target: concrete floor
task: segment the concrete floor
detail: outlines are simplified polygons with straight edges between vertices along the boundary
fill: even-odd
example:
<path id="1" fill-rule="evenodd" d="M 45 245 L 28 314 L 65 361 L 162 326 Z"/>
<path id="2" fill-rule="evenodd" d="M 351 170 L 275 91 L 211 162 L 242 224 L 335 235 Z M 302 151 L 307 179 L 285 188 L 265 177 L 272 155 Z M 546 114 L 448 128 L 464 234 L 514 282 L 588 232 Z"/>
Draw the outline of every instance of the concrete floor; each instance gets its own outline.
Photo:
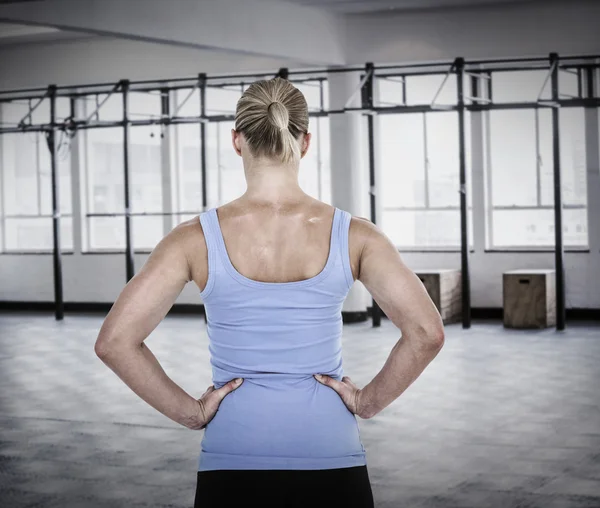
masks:
<path id="1" fill-rule="evenodd" d="M 446 346 L 427 370 L 399 399 L 372 420 L 359 420 L 377 507 L 569 508 L 600 507 L 600 325 L 570 324 L 567 331 L 506 331 L 498 322 L 481 322 L 464 332 L 459 325 L 448 325 Z M 136 396 L 94 355 L 93 346 L 103 316 L 69 315 L 59 324 L 49 314 L 0 314 L 0 508 L 192 507 L 195 488 L 197 458 L 202 431 L 191 431 L 168 420 Z M 171 378 L 191 394 L 199 397 L 211 383 L 207 339 L 203 317 L 179 316 L 167 318 L 146 342 Z M 344 370 L 361 387 L 378 372 L 400 333 L 386 320 L 381 328 L 372 329 L 369 322 L 344 326 Z"/>

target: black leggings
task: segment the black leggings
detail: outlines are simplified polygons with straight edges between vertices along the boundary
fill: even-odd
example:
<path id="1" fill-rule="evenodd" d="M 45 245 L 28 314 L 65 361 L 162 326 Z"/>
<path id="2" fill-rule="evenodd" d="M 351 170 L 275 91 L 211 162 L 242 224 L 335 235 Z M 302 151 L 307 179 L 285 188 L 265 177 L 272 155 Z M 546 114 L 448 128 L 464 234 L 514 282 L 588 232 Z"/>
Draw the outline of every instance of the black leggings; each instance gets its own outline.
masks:
<path id="1" fill-rule="evenodd" d="M 360 508 L 373 508 L 374 504 L 371 486 L 366 465 L 352 467 L 316 470 L 222 470 L 198 471 L 194 508 L 223 508 L 251 506 L 286 508 L 329 507 Z"/>

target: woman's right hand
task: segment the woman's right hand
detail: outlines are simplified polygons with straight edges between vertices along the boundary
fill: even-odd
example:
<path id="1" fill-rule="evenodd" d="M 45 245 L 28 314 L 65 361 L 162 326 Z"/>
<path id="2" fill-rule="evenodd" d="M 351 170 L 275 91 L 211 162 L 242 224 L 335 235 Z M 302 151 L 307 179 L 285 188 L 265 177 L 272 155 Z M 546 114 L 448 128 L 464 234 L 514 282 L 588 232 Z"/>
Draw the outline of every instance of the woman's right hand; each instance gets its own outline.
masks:
<path id="1" fill-rule="evenodd" d="M 209 422 L 213 419 L 219 407 L 221 402 L 225 397 L 227 395 L 242 385 L 243 379 L 241 378 L 237 378 L 238 382 L 236 384 L 236 379 L 229 381 L 219 389 L 215 389 L 214 385 L 210 385 L 203 395 L 197 400 L 199 407 L 198 419 L 199 425 L 194 428 L 194 430 L 204 429 Z"/>
<path id="2" fill-rule="evenodd" d="M 361 411 L 361 390 L 352 381 L 348 376 L 343 376 L 341 382 L 329 376 L 318 374 L 314 376 L 320 383 L 330 387 L 339 395 L 349 411 L 365 419 Z"/>

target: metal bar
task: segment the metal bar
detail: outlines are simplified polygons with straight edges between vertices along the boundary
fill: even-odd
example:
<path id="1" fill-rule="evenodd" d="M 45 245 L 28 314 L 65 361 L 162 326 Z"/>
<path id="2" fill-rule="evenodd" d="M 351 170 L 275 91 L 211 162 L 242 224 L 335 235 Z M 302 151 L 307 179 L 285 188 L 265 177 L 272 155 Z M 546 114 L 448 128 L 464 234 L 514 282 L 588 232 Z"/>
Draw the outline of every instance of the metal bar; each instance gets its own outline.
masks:
<path id="1" fill-rule="evenodd" d="M 202 194 L 202 204 L 203 210 L 206 210 L 208 206 L 207 189 L 207 178 L 206 155 L 206 123 L 200 123 L 200 164 L 202 188 L 201 190 Z M 207 77 L 205 73 L 201 73 L 198 77 L 198 80 L 200 92 L 200 117 L 204 118 L 206 114 L 206 83 Z"/>
<path id="2" fill-rule="evenodd" d="M 35 138 L 35 156 L 36 178 L 36 184 L 37 212 L 41 213 L 42 206 L 42 202 L 41 177 L 41 172 L 40 167 L 41 163 L 40 158 L 41 158 L 40 151 L 40 136 L 36 135 Z"/>
<path id="3" fill-rule="evenodd" d="M 126 260 L 126 282 L 129 282 L 133 277 L 135 272 L 134 263 L 134 252 L 132 242 L 132 232 L 130 200 L 130 184 L 129 163 L 130 135 L 129 131 L 130 127 L 129 122 L 129 81 L 123 80 L 120 85 L 121 86 L 123 105 L 123 165 L 124 189 L 125 226 Z"/>
<path id="4" fill-rule="evenodd" d="M 510 109 L 534 109 L 544 107 L 600 107 L 600 98 L 584 99 L 562 99 L 557 102 L 551 101 L 543 101 L 536 103 L 530 103 L 466 104 L 464 109 L 471 111 L 503 110 Z M 417 105 L 405 106 L 400 105 L 391 107 L 382 107 L 376 106 L 366 109 L 361 107 L 324 111 L 309 111 L 309 117 L 319 117 L 352 112 L 368 114 L 390 114 L 424 112 L 457 111 L 459 107 L 452 105 L 437 105 L 434 109 L 429 105 Z M 129 124 L 134 127 L 143 126 L 197 123 L 210 122 L 235 121 L 235 115 L 215 115 L 202 117 L 182 117 L 129 120 Z M 122 121 L 104 121 L 87 124 L 81 121 L 73 121 L 70 127 L 83 130 L 101 128 L 122 127 Z M 45 132 L 51 129 L 50 123 L 29 126 L 4 128 L 0 128 L 0 134 L 6 134 L 28 132 Z"/>
<path id="5" fill-rule="evenodd" d="M 190 82 L 189 86 L 185 85 L 180 88 L 188 88 L 194 84 L 196 78 L 186 77 L 176 78 L 134 81 L 130 83 L 132 91 L 154 91 L 158 90 L 168 83 L 179 83 Z M 546 63 L 544 58 L 513 58 L 511 59 L 499 59 L 477 60 L 466 62 L 466 66 L 481 65 L 495 65 L 511 63 Z M 351 72 L 362 70 L 362 67 L 352 66 L 329 69 L 310 69 L 290 71 L 289 75 L 304 75 L 313 73 L 318 74 Z M 72 90 L 79 89 L 87 90 L 104 87 L 108 90 L 114 83 L 100 83 L 77 85 L 57 86 L 58 96 L 70 95 Z M 441 67 L 448 65 L 448 62 L 431 62 L 429 63 L 420 63 L 380 66 L 376 70 L 384 70 Z M 212 80 L 256 78 L 272 76 L 272 73 L 248 73 L 242 74 L 217 75 L 206 78 Z M 43 88 L 31 88 L 29 89 L 0 91 L 0 96 L 21 93 L 42 93 L 47 90 Z M 589 65 L 597 65 L 594 60 L 600 57 L 591 55 L 562 57 L 561 60 L 578 60 L 583 62 L 593 62 Z M 521 66 L 512 70 L 530 70 L 532 66 L 525 67 Z M 572 63 L 563 67 L 574 67 L 577 65 Z M 153 85 L 152 87 L 138 88 L 143 85 Z M 506 68 L 499 68 L 494 71 L 509 70 Z M 99 90 L 98 93 L 106 93 Z M 428 72 L 434 74 L 439 72 Z M 588 64 L 582 63 L 580 65 Z"/>
<path id="6" fill-rule="evenodd" d="M 430 204 L 429 195 L 429 171 L 430 167 L 428 143 L 427 126 L 427 118 L 426 113 L 422 113 L 423 136 L 424 150 L 424 190 L 424 194 L 425 208 L 429 208 Z"/>
<path id="7" fill-rule="evenodd" d="M 536 153 L 536 202 L 538 207 L 541 206 L 542 201 L 541 196 L 542 191 L 541 186 L 541 165 L 542 165 L 540 149 L 540 131 L 539 110 L 536 109 L 534 113 L 535 113 L 535 131 L 536 147 L 535 145 Z"/>
<path id="8" fill-rule="evenodd" d="M 468 221 L 467 196 L 466 167 L 465 132 L 464 77 L 465 63 L 463 58 L 457 58 L 453 65 L 456 75 L 457 85 L 458 120 L 459 142 L 459 165 L 460 191 L 460 211 L 461 233 L 461 271 L 462 293 L 462 324 L 463 328 L 470 328 L 471 324 L 470 276 L 469 269 Z"/>
<path id="9" fill-rule="evenodd" d="M 555 262 L 556 284 L 556 326 L 557 330 L 563 330 L 565 326 L 566 315 L 565 304 L 564 256 L 563 241 L 562 211 L 560 141 L 560 112 L 558 108 L 553 108 L 552 115 L 553 148 L 554 170 L 554 204 L 555 226 Z M 558 70 L 559 58 L 557 53 L 551 53 L 549 57 L 552 70 L 551 76 L 552 80 L 552 100 L 559 101 L 559 75 Z"/>
<path id="10" fill-rule="evenodd" d="M 51 176 L 52 198 L 53 251 L 54 298 L 55 308 L 55 320 L 62 320 L 64 316 L 63 286 L 62 273 L 61 245 L 60 232 L 60 201 L 58 177 L 58 165 L 56 145 L 56 85 L 50 85 L 48 89 L 48 94 L 50 98 L 50 120 L 53 127 L 47 134 L 48 147 L 50 152 Z"/>
<path id="11" fill-rule="evenodd" d="M 375 184 L 376 185 L 374 133 L 374 119 L 371 114 L 367 118 L 368 149 L 369 173 L 369 186 L 370 217 L 373 224 L 377 224 Z M 374 66 L 372 62 L 365 65 L 365 75 L 360 84 L 361 100 L 363 108 L 373 108 L 373 103 Z M 381 327 L 381 310 L 373 297 L 372 299 L 372 327 Z M 345 104 L 349 107 L 350 100 Z M 355 94 L 352 97 L 353 100 Z"/>

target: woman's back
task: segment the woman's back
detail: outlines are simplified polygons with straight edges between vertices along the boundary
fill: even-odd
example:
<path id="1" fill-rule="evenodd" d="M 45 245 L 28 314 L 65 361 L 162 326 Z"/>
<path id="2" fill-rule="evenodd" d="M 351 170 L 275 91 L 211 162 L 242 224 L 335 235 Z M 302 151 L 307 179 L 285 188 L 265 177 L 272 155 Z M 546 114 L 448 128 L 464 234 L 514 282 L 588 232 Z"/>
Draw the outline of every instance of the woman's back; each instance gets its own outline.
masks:
<path id="1" fill-rule="evenodd" d="M 216 415 L 205 429 L 198 470 L 227 469 L 324 469 L 366 465 L 365 451 L 360 439 L 356 418 L 332 389 L 319 383 L 313 375 L 323 373 L 341 381 L 343 374 L 341 339 L 342 328 L 341 307 L 354 279 L 350 265 L 348 234 L 351 216 L 348 212 L 315 201 L 308 207 L 302 205 L 269 217 L 263 209 L 253 214 L 253 207 L 233 204 L 222 216 L 221 210 L 227 207 L 212 208 L 200 215 L 207 251 L 207 281 L 201 293 L 207 316 L 213 383 L 217 389 L 235 377 L 243 377 L 243 384 L 223 400 Z M 328 221 L 323 217 L 331 210 Z"/>

